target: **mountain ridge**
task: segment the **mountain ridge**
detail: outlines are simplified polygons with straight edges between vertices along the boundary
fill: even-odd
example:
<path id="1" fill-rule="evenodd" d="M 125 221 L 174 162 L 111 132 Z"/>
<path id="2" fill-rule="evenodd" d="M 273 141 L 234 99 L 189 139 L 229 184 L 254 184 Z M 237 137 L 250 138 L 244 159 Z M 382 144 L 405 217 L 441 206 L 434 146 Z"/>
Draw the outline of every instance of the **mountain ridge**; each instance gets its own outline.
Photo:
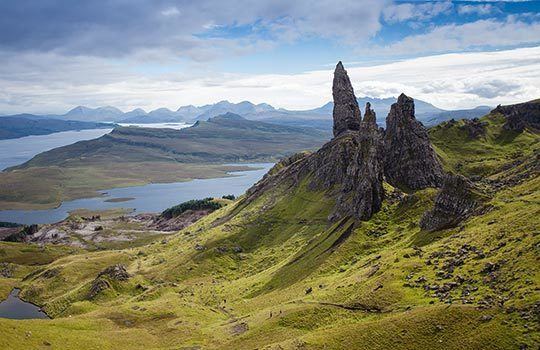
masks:
<path id="1" fill-rule="evenodd" d="M 179 122 L 192 123 L 198 120 L 203 120 L 229 112 L 241 115 L 251 120 L 262 120 L 273 123 L 304 126 L 314 125 L 325 130 L 331 121 L 331 114 L 333 107 L 333 102 L 329 102 L 320 107 L 307 110 L 289 110 L 281 108 L 277 109 L 266 103 L 255 104 L 248 101 L 234 103 L 224 100 L 213 104 L 209 104 L 198 107 L 192 105 L 182 106 L 175 110 L 171 110 L 167 108 L 160 108 L 147 112 L 140 108 L 125 112 L 111 106 L 92 108 L 81 106 L 76 107 L 62 115 L 49 115 L 43 117 L 75 120 L 126 123 L 158 123 Z M 417 118 L 427 125 L 433 125 L 452 118 L 460 119 L 465 118 L 471 119 L 485 115 L 490 107 L 481 106 L 470 109 L 458 110 L 444 110 L 436 107 L 427 102 L 416 100 Z M 395 102 L 397 98 L 376 98 L 362 97 L 357 99 L 359 105 L 364 105 L 369 101 L 376 113 L 385 114 L 389 111 L 391 104 Z"/>

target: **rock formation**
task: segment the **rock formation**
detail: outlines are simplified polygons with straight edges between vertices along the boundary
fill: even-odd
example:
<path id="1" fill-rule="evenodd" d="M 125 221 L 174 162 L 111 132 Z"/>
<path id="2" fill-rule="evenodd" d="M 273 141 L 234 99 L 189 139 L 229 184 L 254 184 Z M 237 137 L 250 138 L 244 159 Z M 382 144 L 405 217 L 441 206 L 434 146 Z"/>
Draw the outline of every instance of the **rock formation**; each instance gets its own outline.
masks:
<path id="1" fill-rule="evenodd" d="M 98 277 L 108 277 L 114 280 L 123 281 L 129 280 L 130 276 L 126 270 L 125 266 L 120 264 L 116 264 L 108 267 L 102 271 L 98 274 Z"/>
<path id="2" fill-rule="evenodd" d="M 371 105 L 368 101 L 366 105 L 364 117 L 361 123 L 369 127 L 373 127 L 377 128 L 376 120 L 376 116 L 375 112 L 371 109 Z"/>
<path id="3" fill-rule="evenodd" d="M 329 220 L 334 221 L 348 216 L 363 220 L 367 220 L 375 213 L 380 210 L 384 194 L 383 187 L 383 149 L 382 134 L 376 125 L 375 114 L 367 103 L 366 110 L 366 117 L 361 122 L 360 113 L 353 90 L 346 72 L 340 62 L 336 68 L 333 90 L 334 100 L 334 133 L 336 137 L 326 144 L 316 152 L 311 154 L 303 153 L 285 159 L 279 163 L 258 183 L 247 192 L 246 200 L 250 201 L 266 190 L 285 185 L 297 187 L 304 178 L 310 177 L 309 189 L 316 191 L 327 191 L 328 195 L 336 197 L 336 204 L 334 210 L 330 215 Z"/>
<path id="4" fill-rule="evenodd" d="M 127 271 L 124 265 L 116 264 L 108 267 L 99 273 L 95 279 L 91 283 L 87 296 L 89 299 L 93 299 L 99 295 L 104 290 L 112 288 L 110 281 L 118 281 L 122 282 L 126 281 L 131 277 Z"/>
<path id="5" fill-rule="evenodd" d="M 386 121 L 384 170 L 387 181 L 394 186 L 404 190 L 415 190 L 430 187 L 439 187 L 443 180 L 443 170 L 431 145 L 427 131 L 420 122 L 415 119 L 414 100 L 401 93 L 397 102 L 392 105 Z"/>
<path id="6" fill-rule="evenodd" d="M 336 200 L 334 209 L 329 216 L 329 221 L 335 221 L 345 217 L 353 217 L 360 220 L 367 220 L 381 209 L 384 194 L 383 183 L 385 174 L 390 184 L 403 189 L 418 189 L 442 185 L 443 171 L 429 140 L 427 132 L 414 116 L 414 103 L 412 99 L 402 94 L 392 108 L 387 120 L 387 132 L 377 126 L 375 113 L 367 102 L 363 120 L 351 83 L 343 65 L 339 62 L 334 73 L 333 88 L 334 108 L 333 112 L 334 126 L 334 138 L 315 153 L 303 153 L 285 159 L 274 166 L 263 179 L 248 190 L 244 201 L 248 203 L 267 191 L 275 192 L 276 188 L 282 187 L 287 192 L 294 191 L 305 179 L 309 179 L 308 190 L 323 191 Z"/>
<path id="7" fill-rule="evenodd" d="M 469 138 L 474 139 L 485 135 L 487 123 L 481 121 L 477 118 L 474 118 L 470 120 L 466 119 L 463 119 L 463 126 L 460 128 L 466 131 L 467 131 Z"/>
<path id="8" fill-rule="evenodd" d="M 333 117 L 334 126 L 333 127 L 333 133 L 335 137 L 349 130 L 359 130 L 360 126 L 360 112 L 353 88 L 346 71 L 340 61 L 335 68 L 332 91 L 334 100 Z"/>
<path id="9" fill-rule="evenodd" d="M 499 105 L 491 113 L 499 113 L 505 116 L 506 120 L 504 127 L 507 130 L 521 132 L 528 127 L 533 129 L 540 130 L 540 102 L 536 101 L 529 102 L 506 106 Z"/>
<path id="10" fill-rule="evenodd" d="M 474 213 L 475 209 L 479 207 L 478 195 L 475 194 L 475 190 L 473 184 L 467 179 L 460 175 L 446 175 L 443 186 L 436 197 L 434 206 L 432 210 L 425 212 L 420 221 L 420 227 L 425 230 L 434 231 L 457 226 L 462 221 Z"/>

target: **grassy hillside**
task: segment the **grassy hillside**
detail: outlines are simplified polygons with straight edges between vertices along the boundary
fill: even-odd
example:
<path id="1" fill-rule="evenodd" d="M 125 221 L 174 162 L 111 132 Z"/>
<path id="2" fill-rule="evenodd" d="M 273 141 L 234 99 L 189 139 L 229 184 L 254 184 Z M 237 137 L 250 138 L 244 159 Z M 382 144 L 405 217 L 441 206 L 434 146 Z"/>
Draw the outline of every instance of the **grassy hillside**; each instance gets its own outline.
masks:
<path id="1" fill-rule="evenodd" d="M 180 130 L 127 127 L 116 128 L 113 132 L 97 139 L 80 142 L 41 153 L 29 161 L 0 174 L 0 209 L 25 209 L 48 208 L 56 206 L 62 201 L 78 198 L 97 196 L 96 191 L 116 187 L 182 181 L 198 178 L 208 178 L 226 176 L 227 171 L 244 169 L 243 167 L 223 166 L 217 164 L 244 162 L 271 161 L 292 153 L 316 148 L 329 137 L 328 133 L 309 128 L 288 127 L 253 121 L 249 121 L 235 115 L 229 114 L 198 123 L 192 127 Z"/>
<path id="2" fill-rule="evenodd" d="M 477 137 L 472 137 L 469 133 L 469 123 L 465 120 L 446 122 L 440 124 L 430 129 L 430 137 L 438 153 L 441 157 L 447 169 L 461 173 L 467 176 L 491 176 L 501 171 L 504 165 L 515 164 L 536 158 L 540 149 L 539 141 L 540 137 L 538 133 L 530 131 L 518 132 L 503 129 L 505 118 L 501 114 L 493 113 L 481 118 L 479 122 L 483 124 L 485 131 Z"/>
<path id="3" fill-rule="evenodd" d="M 381 210 L 365 223 L 346 218 L 331 225 L 327 219 L 336 201 L 325 193 L 309 190 L 307 178 L 293 190 L 279 186 L 247 204 L 243 198 L 213 213 L 168 239 L 137 248 L 65 255 L 57 251 L 34 252 L 34 259 L 44 258 L 35 266 L 24 265 L 20 258 L 27 246 L 14 244 L 0 246 L 6 253 L 1 258 L 19 273 L 1 283 L 23 287 L 23 297 L 43 306 L 54 319 L 24 321 L 0 320 L 3 331 L 0 346 L 18 349 L 50 345 L 70 349 L 84 348 L 115 349 L 195 349 L 199 348 L 226 349 L 535 349 L 540 343 L 538 311 L 540 280 L 539 250 L 540 202 L 540 179 L 538 175 L 538 134 L 530 130 L 515 134 L 502 130 L 500 116 L 491 115 L 482 119 L 487 123 L 485 136 L 470 138 L 460 122 L 445 124 L 430 130 L 431 137 L 447 169 L 470 175 L 483 175 L 476 183 L 489 197 L 482 212 L 454 228 L 433 232 L 422 231 L 418 224 L 423 213 L 432 207 L 436 189 L 427 189 L 408 194 L 395 192 L 385 184 L 388 195 Z M 103 276 L 111 286 L 92 298 L 90 293 L 100 271 L 114 264 L 124 264 L 131 276 L 126 282 Z"/>

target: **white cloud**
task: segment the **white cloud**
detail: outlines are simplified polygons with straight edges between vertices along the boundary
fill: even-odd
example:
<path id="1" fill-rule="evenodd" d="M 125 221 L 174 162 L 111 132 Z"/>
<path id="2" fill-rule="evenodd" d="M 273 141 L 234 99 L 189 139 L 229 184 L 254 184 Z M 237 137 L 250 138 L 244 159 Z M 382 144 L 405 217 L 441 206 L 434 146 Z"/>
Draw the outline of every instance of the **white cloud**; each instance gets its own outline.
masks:
<path id="1" fill-rule="evenodd" d="M 173 6 L 168 8 L 167 8 L 161 12 L 162 15 L 168 17 L 173 16 L 177 16 L 181 13 L 180 12 L 177 7 Z"/>
<path id="2" fill-rule="evenodd" d="M 480 16 L 484 16 L 489 15 L 493 13 L 501 12 L 501 11 L 498 7 L 491 4 L 480 4 L 478 5 L 459 5 L 458 8 L 458 13 L 462 15 L 471 15 L 475 14 Z"/>
<path id="3" fill-rule="evenodd" d="M 454 7 L 451 1 L 439 1 L 437 2 L 415 3 L 405 3 L 390 5 L 383 10 L 383 17 L 387 23 L 393 23 L 414 20 L 426 20 L 448 12 Z"/>
<path id="4" fill-rule="evenodd" d="M 160 107 L 175 109 L 182 105 L 192 104 L 200 105 L 225 99 L 235 102 L 249 100 L 255 103 L 267 102 L 277 107 L 304 109 L 317 107 L 331 100 L 332 69 L 313 71 L 298 74 L 258 74 L 248 75 L 230 74 L 184 69 L 180 71 L 154 75 L 135 73 L 129 66 L 111 63 L 102 59 L 84 57 L 68 58 L 51 54 L 32 54 L 0 68 L 0 85 L 4 87 L 0 97 L 0 111 L 7 113 L 14 112 L 61 112 L 80 104 L 92 106 L 113 105 L 125 110 L 140 107 L 148 110 Z M 358 96 L 391 97 L 403 92 L 413 97 L 433 103 L 438 107 L 450 109 L 521 102 L 540 97 L 540 46 L 503 51 L 450 54 L 430 56 L 365 67 L 351 67 L 345 63 Z"/>
<path id="5" fill-rule="evenodd" d="M 534 44 L 540 42 L 540 22 L 528 22 L 524 21 L 517 16 L 510 15 L 503 21 L 492 19 L 480 20 L 473 22 L 462 24 L 452 24 L 436 27 L 427 33 L 411 35 L 406 37 L 395 43 L 370 50 L 372 54 L 400 55 L 414 55 L 422 53 L 445 52 L 488 47 L 493 47 L 516 46 L 526 44 Z"/>

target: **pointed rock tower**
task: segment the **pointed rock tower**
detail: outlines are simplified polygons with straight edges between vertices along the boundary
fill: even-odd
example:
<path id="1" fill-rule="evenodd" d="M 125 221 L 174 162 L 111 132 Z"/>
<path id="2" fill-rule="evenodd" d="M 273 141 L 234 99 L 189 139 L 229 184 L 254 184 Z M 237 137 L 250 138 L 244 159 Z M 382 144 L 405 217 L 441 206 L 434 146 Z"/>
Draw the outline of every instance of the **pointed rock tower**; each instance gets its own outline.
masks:
<path id="1" fill-rule="evenodd" d="M 392 185 L 404 190 L 415 190 L 430 187 L 441 187 L 443 180 L 443 170 L 429 139 L 427 131 L 421 123 L 415 119 L 414 100 L 401 93 L 397 102 L 392 105 L 386 121 L 385 142 L 385 153 L 384 170 L 387 181 Z"/>
<path id="2" fill-rule="evenodd" d="M 353 88 L 346 71 L 340 61 L 337 65 L 334 72 L 333 86 L 332 90 L 334 103 L 333 114 L 333 123 L 334 121 L 333 131 L 334 137 L 336 137 L 347 131 L 352 130 L 357 131 L 360 127 L 360 112 Z"/>
<path id="3" fill-rule="evenodd" d="M 372 215 L 380 210 L 384 196 L 383 183 L 383 147 L 382 134 L 376 124 L 374 112 L 367 106 L 367 117 L 365 122 L 361 122 L 360 111 L 353 90 L 346 72 L 341 62 L 337 65 L 334 80 L 333 90 L 334 102 L 334 138 L 315 153 L 286 159 L 278 164 L 269 174 L 247 192 L 246 201 L 250 201 L 266 191 L 270 191 L 279 186 L 289 186 L 288 191 L 292 191 L 304 180 L 308 179 L 308 189 L 314 191 L 324 191 L 326 195 L 335 199 L 335 206 L 328 219 L 333 222 L 341 219 L 350 217 L 361 220 L 368 220 Z"/>
<path id="4" fill-rule="evenodd" d="M 371 109 L 371 105 L 369 101 L 366 103 L 364 119 L 363 117 L 362 124 L 370 128 L 378 128 L 378 127 L 376 123 L 376 116 L 375 112 Z"/>

